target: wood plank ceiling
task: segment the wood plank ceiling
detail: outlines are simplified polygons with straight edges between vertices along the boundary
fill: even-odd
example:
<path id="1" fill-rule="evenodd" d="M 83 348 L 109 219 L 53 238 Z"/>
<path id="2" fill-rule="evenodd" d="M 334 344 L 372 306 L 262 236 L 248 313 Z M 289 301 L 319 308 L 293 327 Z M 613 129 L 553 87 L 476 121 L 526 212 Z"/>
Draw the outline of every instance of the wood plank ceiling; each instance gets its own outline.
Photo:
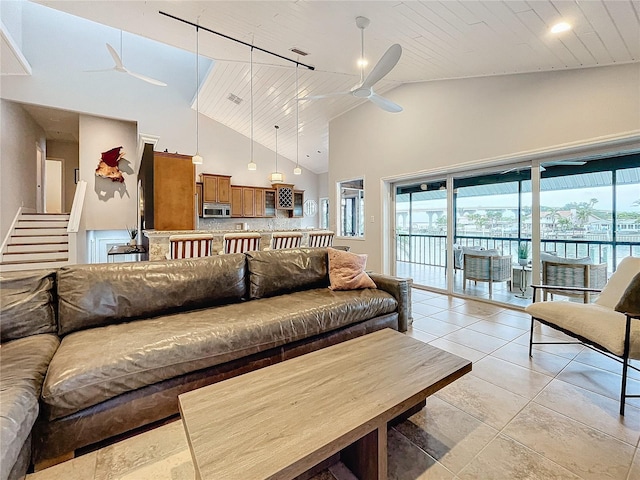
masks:
<path id="1" fill-rule="evenodd" d="M 316 72 L 299 68 L 299 96 L 351 90 L 359 81 L 360 32 L 355 24 L 355 16 L 364 15 L 372 20 L 365 32 L 365 53 L 370 69 L 391 44 L 400 43 L 404 49 L 399 65 L 375 89 L 381 94 L 403 83 L 481 76 L 557 70 L 636 62 L 640 61 L 640 2 L 635 0 L 375 1 L 232 1 L 198 2 L 179 1 L 118 2 L 118 20 L 100 4 L 108 2 L 90 2 L 92 8 L 64 5 L 78 3 L 43 1 L 48 5 L 99 21 L 105 23 L 179 46 L 195 50 L 194 36 L 185 26 L 161 17 L 156 11 L 162 10 L 247 42 L 292 58 L 298 58 L 289 50 L 295 47 L 310 54 L 298 60 L 316 66 Z M 201 84 L 200 109 L 202 113 L 250 137 L 249 49 L 201 31 L 199 52 L 217 61 Z M 254 52 L 254 139 L 269 148 L 275 149 L 274 124 L 280 125 L 278 152 L 291 160 L 296 160 L 295 95 L 295 67 L 270 56 Z M 367 100 L 344 96 L 300 103 L 300 164 L 318 173 L 327 170 L 328 121 Z M 572 30 L 556 35 L 549 33 L 550 27 L 560 21 L 571 23 Z M 243 100 L 238 104 L 228 99 L 230 93 Z M 126 16 L 127 7 L 135 10 Z"/>

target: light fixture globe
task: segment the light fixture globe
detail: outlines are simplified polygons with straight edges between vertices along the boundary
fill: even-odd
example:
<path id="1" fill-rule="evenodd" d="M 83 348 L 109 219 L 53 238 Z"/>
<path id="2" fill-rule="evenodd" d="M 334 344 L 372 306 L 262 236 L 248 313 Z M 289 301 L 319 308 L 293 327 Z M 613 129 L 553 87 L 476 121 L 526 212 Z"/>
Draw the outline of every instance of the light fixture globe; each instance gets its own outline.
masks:
<path id="1" fill-rule="evenodd" d="M 271 183 L 283 183 L 284 181 L 284 175 L 280 172 L 274 172 L 270 174 L 270 179 Z"/>
<path id="2" fill-rule="evenodd" d="M 301 175 L 302 173 L 302 169 L 298 166 L 296 166 L 293 171 L 294 175 Z"/>
<path id="3" fill-rule="evenodd" d="M 257 170 L 257 166 L 255 162 L 252 160 L 248 163 L 247 167 L 249 171 L 255 171 Z"/>
<path id="4" fill-rule="evenodd" d="M 192 158 L 192 163 L 198 165 L 204 164 L 203 163 L 203 157 L 198 153 L 196 153 Z"/>

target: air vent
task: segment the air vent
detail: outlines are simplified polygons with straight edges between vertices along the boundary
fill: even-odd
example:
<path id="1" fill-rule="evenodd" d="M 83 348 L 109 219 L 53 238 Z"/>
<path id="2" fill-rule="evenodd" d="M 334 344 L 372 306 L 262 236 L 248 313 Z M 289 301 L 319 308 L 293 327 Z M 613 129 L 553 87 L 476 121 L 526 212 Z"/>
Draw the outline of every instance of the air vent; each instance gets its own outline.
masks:
<path id="1" fill-rule="evenodd" d="M 243 99 L 234 94 L 230 93 L 227 98 L 229 100 L 238 105 L 243 101 Z"/>
<path id="2" fill-rule="evenodd" d="M 307 56 L 308 54 L 308 53 L 298 49 L 298 48 L 293 47 L 295 48 L 292 48 L 289 50 L 301 56 Z"/>

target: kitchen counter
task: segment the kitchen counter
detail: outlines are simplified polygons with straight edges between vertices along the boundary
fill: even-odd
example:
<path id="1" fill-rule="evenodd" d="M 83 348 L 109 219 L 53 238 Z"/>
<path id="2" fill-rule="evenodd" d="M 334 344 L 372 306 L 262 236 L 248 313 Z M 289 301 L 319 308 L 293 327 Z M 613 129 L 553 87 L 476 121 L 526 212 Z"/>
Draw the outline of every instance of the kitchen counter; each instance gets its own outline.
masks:
<path id="1" fill-rule="evenodd" d="M 233 229 L 225 230 L 201 230 L 185 230 L 167 231 L 145 230 L 141 233 L 149 239 L 149 245 L 148 252 L 150 261 L 161 260 L 166 259 L 169 252 L 169 236 L 183 234 L 213 234 L 213 242 L 212 247 L 214 255 L 223 248 L 223 237 L 225 233 L 249 233 L 256 232 L 261 234 L 261 239 L 260 248 L 263 249 L 269 246 L 274 232 L 287 231 L 299 231 L 303 233 L 302 241 L 302 245 L 307 245 L 308 233 L 314 231 L 323 230 L 321 229 L 301 229 L 273 230 L 275 229 L 265 230 L 254 229 L 248 230 L 237 230 Z"/>

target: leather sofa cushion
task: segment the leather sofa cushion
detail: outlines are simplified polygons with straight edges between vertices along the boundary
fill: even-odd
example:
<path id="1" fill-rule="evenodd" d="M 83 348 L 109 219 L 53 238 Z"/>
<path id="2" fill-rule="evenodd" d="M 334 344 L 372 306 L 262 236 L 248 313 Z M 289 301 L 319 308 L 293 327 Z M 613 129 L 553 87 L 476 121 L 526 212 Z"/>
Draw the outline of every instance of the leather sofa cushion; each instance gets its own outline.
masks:
<path id="1" fill-rule="evenodd" d="M 29 436 L 39 411 L 39 396 L 47 368 L 59 344 L 59 340 L 55 335 L 49 334 L 34 335 L 4 343 L 0 350 L 0 445 L 2 445 L 0 456 L 0 478 L 7 478 L 22 449 L 25 442 Z"/>
<path id="2" fill-rule="evenodd" d="M 59 334 L 64 335 L 79 330 L 135 319 L 240 301 L 246 294 L 245 266 L 246 262 L 243 254 L 230 255 L 167 261 L 106 264 L 75 265 L 59 269 L 57 278 L 59 303 L 58 310 Z"/>
<path id="3" fill-rule="evenodd" d="M 60 418 L 126 392 L 184 374 L 223 363 L 274 347 L 396 311 L 398 302 L 388 293 L 372 289 L 336 292 L 322 288 L 257 300 L 102 327 L 76 332 L 65 337 L 49 368 L 42 395 L 46 408 L 45 415 L 50 419 Z"/>
<path id="4" fill-rule="evenodd" d="M 31 335 L 46 333 L 55 333 L 57 329 L 52 293 L 55 277 L 55 271 L 45 270 L 37 270 L 24 272 L 12 272 L 0 274 L 0 334 L 2 342 L 13 340 Z"/>
<path id="5" fill-rule="evenodd" d="M 251 252 L 247 253 L 247 266 L 249 274 L 250 294 L 251 299 L 270 297 L 291 292 L 329 286 L 327 252 L 326 248 L 301 248 L 292 249 Z"/>

